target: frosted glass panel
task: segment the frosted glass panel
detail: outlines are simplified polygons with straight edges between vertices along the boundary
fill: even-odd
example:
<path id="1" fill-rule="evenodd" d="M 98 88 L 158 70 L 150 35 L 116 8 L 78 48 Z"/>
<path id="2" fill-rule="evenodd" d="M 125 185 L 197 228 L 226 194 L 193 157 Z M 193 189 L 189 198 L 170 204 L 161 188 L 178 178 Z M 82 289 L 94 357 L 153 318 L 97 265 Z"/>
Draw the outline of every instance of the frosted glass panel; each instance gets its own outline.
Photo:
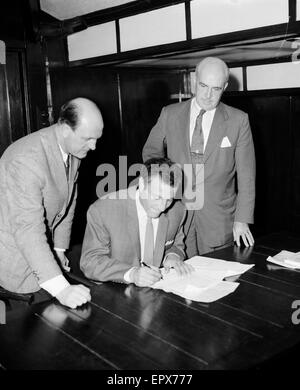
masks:
<path id="1" fill-rule="evenodd" d="M 117 51 L 116 41 L 115 22 L 111 22 L 107 23 L 94 26 L 89 28 L 83 31 L 68 36 L 68 40 L 69 60 L 71 61 L 94 57 L 116 53 Z"/>
<path id="2" fill-rule="evenodd" d="M 251 66 L 247 67 L 247 84 L 248 90 L 274 89 L 279 88 L 287 88 L 300 87 L 300 63 L 295 64 L 293 63 L 280 63 L 276 64 L 272 64 L 256 66 Z"/>
<path id="3" fill-rule="evenodd" d="M 287 23 L 289 18 L 288 11 L 288 0 L 192 0 L 191 5 L 192 38 L 196 38 L 213 35 L 248 29 L 270 25 L 283 23 Z"/>
<path id="4" fill-rule="evenodd" d="M 230 71 L 230 76 L 228 86 L 226 90 L 229 91 L 243 91 L 243 72 L 242 68 L 231 68 Z"/>
<path id="5" fill-rule="evenodd" d="M 147 47 L 181 41 L 186 39 L 185 7 L 183 3 L 178 5 L 167 7 L 126 18 L 120 19 L 120 31 L 121 51 L 125 51 Z"/>

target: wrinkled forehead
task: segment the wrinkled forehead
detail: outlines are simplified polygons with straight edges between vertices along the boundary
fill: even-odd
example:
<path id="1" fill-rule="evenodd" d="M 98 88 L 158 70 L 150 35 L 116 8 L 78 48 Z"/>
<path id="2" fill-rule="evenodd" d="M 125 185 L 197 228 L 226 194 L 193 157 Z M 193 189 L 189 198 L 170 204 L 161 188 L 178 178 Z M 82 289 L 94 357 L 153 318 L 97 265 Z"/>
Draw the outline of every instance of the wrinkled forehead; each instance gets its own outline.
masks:
<path id="1" fill-rule="evenodd" d="M 196 77 L 198 82 L 201 82 L 207 85 L 216 86 L 223 86 L 227 81 L 228 73 L 226 69 L 222 66 L 218 64 L 207 64 L 203 66 L 198 68 L 196 72 Z"/>

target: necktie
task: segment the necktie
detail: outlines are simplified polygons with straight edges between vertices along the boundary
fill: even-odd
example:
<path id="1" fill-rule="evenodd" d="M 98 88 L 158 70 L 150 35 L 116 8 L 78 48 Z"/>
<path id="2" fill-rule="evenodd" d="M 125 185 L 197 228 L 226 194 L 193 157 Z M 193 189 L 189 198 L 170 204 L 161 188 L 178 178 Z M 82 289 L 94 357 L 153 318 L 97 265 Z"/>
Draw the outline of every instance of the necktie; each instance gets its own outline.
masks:
<path id="1" fill-rule="evenodd" d="M 68 154 L 65 164 L 65 168 L 67 179 L 69 178 L 69 169 L 70 161 L 70 157 Z"/>
<path id="2" fill-rule="evenodd" d="M 154 250 L 154 231 L 151 217 L 147 217 L 146 231 L 145 235 L 144 252 L 144 257 L 143 261 L 147 264 L 153 264 Z"/>
<path id="3" fill-rule="evenodd" d="M 203 158 L 204 150 L 204 139 L 202 127 L 202 122 L 203 116 L 206 111 L 202 109 L 201 108 L 200 112 L 197 117 L 193 134 L 192 139 L 191 148 L 191 152 L 194 153 L 198 154 L 198 158 Z"/>

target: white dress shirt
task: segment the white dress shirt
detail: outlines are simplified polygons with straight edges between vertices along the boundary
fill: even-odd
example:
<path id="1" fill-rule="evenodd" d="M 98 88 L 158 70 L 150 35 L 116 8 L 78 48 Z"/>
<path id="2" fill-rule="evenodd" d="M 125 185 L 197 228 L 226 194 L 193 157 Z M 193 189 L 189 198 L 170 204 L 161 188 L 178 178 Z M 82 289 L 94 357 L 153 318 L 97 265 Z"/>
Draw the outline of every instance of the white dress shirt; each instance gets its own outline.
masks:
<path id="1" fill-rule="evenodd" d="M 211 127 L 213 120 L 215 114 L 216 108 L 215 109 L 208 111 L 205 112 L 203 116 L 202 123 L 202 128 L 204 140 L 204 151 L 206 146 L 208 139 Z M 197 98 L 193 98 L 191 103 L 190 114 L 190 145 L 191 147 L 192 139 L 197 117 L 199 115 L 201 108 L 197 102 L 196 99 Z"/>
<path id="2" fill-rule="evenodd" d="M 70 285 L 70 284 L 61 273 L 60 275 L 59 275 L 44 282 L 40 284 L 40 287 L 47 291 L 49 293 L 53 296 L 54 296 L 58 295 L 61 291 Z M 68 154 L 64 152 L 60 145 L 59 146 L 63 160 L 65 165 L 68 157 Z M 57 251 L 65 252 L 65 249 L 57 248 L 53 248 Z"/>

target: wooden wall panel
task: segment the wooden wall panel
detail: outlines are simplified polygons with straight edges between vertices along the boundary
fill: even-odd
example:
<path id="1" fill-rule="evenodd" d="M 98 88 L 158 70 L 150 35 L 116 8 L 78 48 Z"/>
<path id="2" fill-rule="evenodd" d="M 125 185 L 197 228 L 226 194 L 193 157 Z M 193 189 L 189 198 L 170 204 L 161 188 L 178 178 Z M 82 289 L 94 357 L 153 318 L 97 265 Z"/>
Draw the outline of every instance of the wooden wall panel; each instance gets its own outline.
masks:
<path id="1" fill-rule="evenodd" d="M 256 173 L 256 196 L 255 219 L 254 231 L 259 235 L 271 232 L 285 230 L 291 230 L 291 219 L 293 212 L 291 201 L 294 180 L 292 167 L 294 151 L 293 135 L 290 123 L 292 114 L 291 109 L 291 96 L 279 95 L 267 96 L 262 94 L 247 96 L 226 97 L 222 100 L 233 106 L 248 112 L 254 140 L 257 166 Z"/>
<path id="2" fill-rule="evenodd" d="M 182 75 L 179 73 L 153 72 L 145 70 L 146 71 L 131 71 L 120 73 L 121 86 L 122 108 L 123 125 L 125 137 L 125 141 L 124 149 L 128 156 L 129 163 L 142 162 L 142 149 L 150 131 L 156 122 L 163 107 L 175 101 L 171 101 L 171 95 L 179 92 L 182 81 Z"/>
<path id="3" fill-rule="evenodd" d="M 78 185 L 79 190 L 77 206 L 75 216 L 73 234 L 73 242 L 81 242 L 83 237 L 86 221 L 86 212 L 89 205 L 97 199 L 96 186 L 101 178 L 96 176 L 96 171 L 98 166 L 103 163 L 108 163 L 118 167 L 118 157 L 121 153 L 121 148 L 122 140 L 118 101 L 118 92 L 117 77 L 116 73 L 97 68 L 78 68 L 76 69 L 53 69 L 51 72 L 51 80 L 54 111 L 54 117 L 57 121 L 60 106 L 70 99 L 78 97 L 83 97 L 91 99 L 99 106 L 104 120 L 104 131 L 95 151 L 90 151 L 81 164 Z"/>

